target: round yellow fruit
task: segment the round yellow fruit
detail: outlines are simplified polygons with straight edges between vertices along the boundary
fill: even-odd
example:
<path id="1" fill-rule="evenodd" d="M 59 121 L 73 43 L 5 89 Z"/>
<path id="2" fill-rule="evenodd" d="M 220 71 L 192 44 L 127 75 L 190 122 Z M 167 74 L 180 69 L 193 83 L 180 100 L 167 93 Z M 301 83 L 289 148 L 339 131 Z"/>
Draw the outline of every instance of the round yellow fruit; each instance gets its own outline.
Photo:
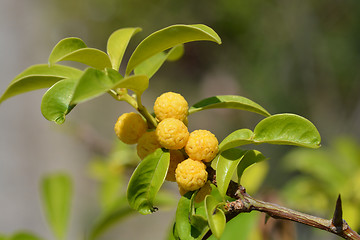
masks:
<path id="1" fill-rule="evenodd" d="M 187 142 L 189 137 L 189 133 L 187 128 L 183 122 L 177 119 L 173 118 L 167 118 L 165 119 L 159 123 L 156 129 L 156 134 L 159 142 L 161 146 L 167 149 L 170 149 L 175 150 L 183 148 Z"/>
<path id="2" fill-rule="evenodd" d="M 172 118 L 179 119 L 181 122 L 185 119 L 188 114 L 188 104 L 187 102 L 182 95 L 172 92 L 168 92 L 163 94 L 157 98 L 154 104 L 154 112 L 158 120 L 161 121 L 167 118 Z"/>
<path id="3" fill-rule="evenodd" d="M 203 162 L 199 161 L 193 160 L 189 158 L 185 160 L 178 164 L 178 165 L 175 172 L 176 181 L 179 187 L 186 191 L 193 191 L 198 189 L 205 185 L 205 184 L 207 180 L 208 174 L 206 170 L 206 166 Z"/>
<path id="4" fill-rule="evenodd" d="M 151 131 L 153 132 L 147 132 L 145 133 L 139 138 L 137 146 L 137 153 L 140 158 L 143 159 L 148 155 L 156 150 L 156 149 L 161 147 L 161 146 L 158 141 L 157 138 L 155 131 Z"/>
<path id="5" fill-rule="evenodd" d="M 118 119 L 115 125 L 114 130 L 118 138 L 123 142 L 127 144 L 133 144 L 137 143 L 138 139 L 146 132 L 147 128 L 147 124 L 143 118 L 139 114 L 132 112 L 130 113 L 126 113 L 121 115 Z"/>
<path id="6" fill-rule="evenodd" d="M 168 181 L 170 181 L 175 182 L 176 180 L 175 175 L 175 171 L 177 167 L 178 164 L 184 160 L 184 155 L 178 150 L 170 150 L 170 161 L 168 171 L 165 179 Z"/>
<path id="7" fill-rule="evenodd" d="M 185 150 L 189 157 L 189 158 L 200 161 L 208 162 L 212 161 L 217 154 L 218 152 L 218 141 L 214 134 L 213 135 L 210 131 L 204 130 L 196 130 L 191 133 L 190 134 L 187 143 L 185 147 Z"/>

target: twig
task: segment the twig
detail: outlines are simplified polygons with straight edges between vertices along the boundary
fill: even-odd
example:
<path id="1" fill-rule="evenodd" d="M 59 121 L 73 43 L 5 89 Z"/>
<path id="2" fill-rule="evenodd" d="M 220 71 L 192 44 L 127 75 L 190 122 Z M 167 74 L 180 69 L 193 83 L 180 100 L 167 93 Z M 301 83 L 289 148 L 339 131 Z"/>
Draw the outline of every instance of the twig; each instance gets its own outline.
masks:
<path id="1" fill-rule="evenodd" d="M 324 230 L 337 235 L 345 239 L 354 240 L 360 240 L 360 235 L 350 228 L 350 227 L 342 217 L 341 197 L 339 196 L 337 201 L 333 218 L 329 220 L 303 213 L 271 203 L 255 199 L 248 194 L 243 186 L 231 181 L 227 193 L 227 195 L 237 200 L 230 202 L 228 202 L 225 207 L 227 221 L 229 221 L 240 213 L 245 212 L 258 211 L 263 212 L 272 217 L 278 219 L 284 219 L 304 224 L 316 228 Z M 216 180 L 215 171 L 212 169 L 208 169 L 210 177 L 209 178 L 212 182 L 216 184 Z"/>

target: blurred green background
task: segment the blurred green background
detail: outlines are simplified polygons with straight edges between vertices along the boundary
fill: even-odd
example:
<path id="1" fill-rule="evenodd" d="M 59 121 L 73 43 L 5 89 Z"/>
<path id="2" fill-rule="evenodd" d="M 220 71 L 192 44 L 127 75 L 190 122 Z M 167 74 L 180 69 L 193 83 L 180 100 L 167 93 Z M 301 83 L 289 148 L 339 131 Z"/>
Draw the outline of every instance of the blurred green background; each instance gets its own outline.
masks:
<path id="1" fill-rule="evenodd" d="M 291 112 L 304 116 L 313 122 L 320 131 L 324 151 L 331 152 L 339 136 L 350 136 L 354 150 L 348 151 L 353 165 L 342 155 L 328 162 L 335 162 L 335 169 L 342 165 L 344 179 L 337 188 L 326 183 L 326 179 L 336 180 L 330 175 L 314 181 L 325 181 L 316 191 L 330 193 L 309 199 L 317 206 L 329 206 L 318 212 L 294 202 L 297 193 L 300 197 L 305 187 L 295 183 L 298 176 L 319 176 L 318 172 L 306 170 L 314 167 L 300 167 L 294 163 L 301 154 L 288 158 L 294 147 L 274 146 L 264 146 L 259 149 L 269 158 L 269 172 L 258 193 L 258 197 L 276 196 L 276 202 L 315 214 L 327 218 L 331 217 L 337 194 L 341 192 L 345 199 L 356 199 L 351 210 L 360 208 L 360 201 L 355 189 L 348 190 L 351 181 L 346 181 L 346 175 L 357 183 L 360 169 L 360 155 L 355 150 L 359 149 L 360 121 L 360 2 L 355 0 L 296 0 L 292 1 L 280 0 L 262 1 L 258 0 L 184 1 L 157 0 L 151 1 L 129 0 L 1 0 L 0 5 L 0 69 L 2 76 L 0 83 L 0 93 L 4 91 L 11 80 L 28 66 L 46 62 L 52 48 L 60 39 L 71 36 L 82 38 L 88 46 L 105 50 L 107 39 L 112 32 L 123 27 L 140 27 L 144 30 L 136 35 L 128 48 L 133 49 L 144 37 L 157 30 L 176 23 L 194 24 L 203 23 L 213 28 L 222 38 L 223 44 L 219 46 L 208 42 L 196 42 L 185 45 L 185 55 L 177 62 L 165 64 L 153 78 L 143 98 L 144 104 L 150 109 L 157 96 L 166 91 L 179 92 L 187 99 L 190 105 L 206 97 L 223 94 L 238 94 L 249 98 L 263 106 L 271 113 Z M 47 239 L 52 239 L 42 215 L 38 193 L 38 179 L 47 172 L 63 170 L 71 174 L 75 182 L 75 195 L 69 239 L 80 237 L 96 214 L 96 182 L 90 178 L 86 168 L 93 155 L 91 144 L 104 143 L 106 153 L 114 138 L 113 125 L 119 115 L 131 110 L 126 104 L 116 102 L 109 96 L 104 96 L 81 105 L 69 115 L 65 124 L 60 127 L 48 122 L 41 116 L 40 107 L 41 95 L 39 91 L 22 95 L 7 101 L 0 106 L 0 233 L 11 233 L 19 229 L 30 229 Z M 211 130 L 221 140 L 229 133 L 240 128 L 252 128 L 261 118 L 255 115 L 234 110 L 212 110 L 196 114 L 189 119 L 190 131 L 201 128 Z M 108 233 L 102 239 L 164 239 L 174 212 L 160 212 L 151 216 L 131 218 Z M 296 225 L 298 239 L 329 239 L 333 236 Z M 321 166 L 326 170 L 327 162 L 321 157 Z M 320 157 L 312 157 L 314 166 Z M 289 189 L 293 190 L 293 198 L 289 197 Z M 289 168 L 293 162 L 297 167 Z M 359 221 L 356 228 L 360 229 Z"/>

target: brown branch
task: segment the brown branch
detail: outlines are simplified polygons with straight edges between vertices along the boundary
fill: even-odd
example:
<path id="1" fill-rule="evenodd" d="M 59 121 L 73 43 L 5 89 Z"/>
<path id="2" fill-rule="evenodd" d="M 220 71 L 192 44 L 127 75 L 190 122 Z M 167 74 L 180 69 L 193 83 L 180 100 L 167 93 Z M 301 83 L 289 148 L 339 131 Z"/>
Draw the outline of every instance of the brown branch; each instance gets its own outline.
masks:
<path id="1" fill-rule="evenodd" d="M 339 195 L 336 205 L 335 211 L 332 219 L 328 220 L 303 213 L 271 203 L 255 199 L 248 194 L 243 186 L 231 181 L 227 193 L 227 195 L 237 200 L 230 202 L 228 202 L 225 207 L 227 221 L 229 221 L 240 213 L 245 212 L 258 211 L 263 212 L 272 217 L 278 219 L 284 219 L 304 224 L 316 228 L 324 230 L 337 235 L 345 239 L 354 240 L 360 240 L 360 235 L 350 228 L 350 227 L 342 217 L 341 197 Z M 208 168 L 209 178 L 215 185 L 216 183 L 215 170 Z"/>

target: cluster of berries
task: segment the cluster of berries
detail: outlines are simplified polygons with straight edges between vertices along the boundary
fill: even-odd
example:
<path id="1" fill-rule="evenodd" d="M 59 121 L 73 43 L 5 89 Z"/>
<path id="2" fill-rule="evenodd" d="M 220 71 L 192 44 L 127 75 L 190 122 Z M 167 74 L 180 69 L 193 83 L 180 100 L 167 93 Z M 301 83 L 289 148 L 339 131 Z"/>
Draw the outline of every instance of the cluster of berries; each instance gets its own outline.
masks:
<path id="1" fill-rule="evenodd" d="M 130 144 L 137 144 L 137 154 L 142 159 L 160 147 L 169 149 L 170 153 L 170 163 L 167 175 L 165 180 L 172 181 L 176 181 L 179 187 L 179 190 L 182 195 L 189 191 L 193 191 L 203 187 L 209 189 L 206 184 L 208 176 L 206 169 L 206 164 L 212 161 L 218 152 L 218 141 L 214 134 L 206 130 L 196 130 L 190 133 L 186 125 L 188 112 L 188 103 L 179 93 L 167 92 L 158 97 L 154 104 L 154 112 L 159 123 L 155 130 L 148 129 L 146 121 L 138 113 L 126 113 L 120 116 L 115 125 L 115 132 L 119 139 L 125 143 Z"/>

